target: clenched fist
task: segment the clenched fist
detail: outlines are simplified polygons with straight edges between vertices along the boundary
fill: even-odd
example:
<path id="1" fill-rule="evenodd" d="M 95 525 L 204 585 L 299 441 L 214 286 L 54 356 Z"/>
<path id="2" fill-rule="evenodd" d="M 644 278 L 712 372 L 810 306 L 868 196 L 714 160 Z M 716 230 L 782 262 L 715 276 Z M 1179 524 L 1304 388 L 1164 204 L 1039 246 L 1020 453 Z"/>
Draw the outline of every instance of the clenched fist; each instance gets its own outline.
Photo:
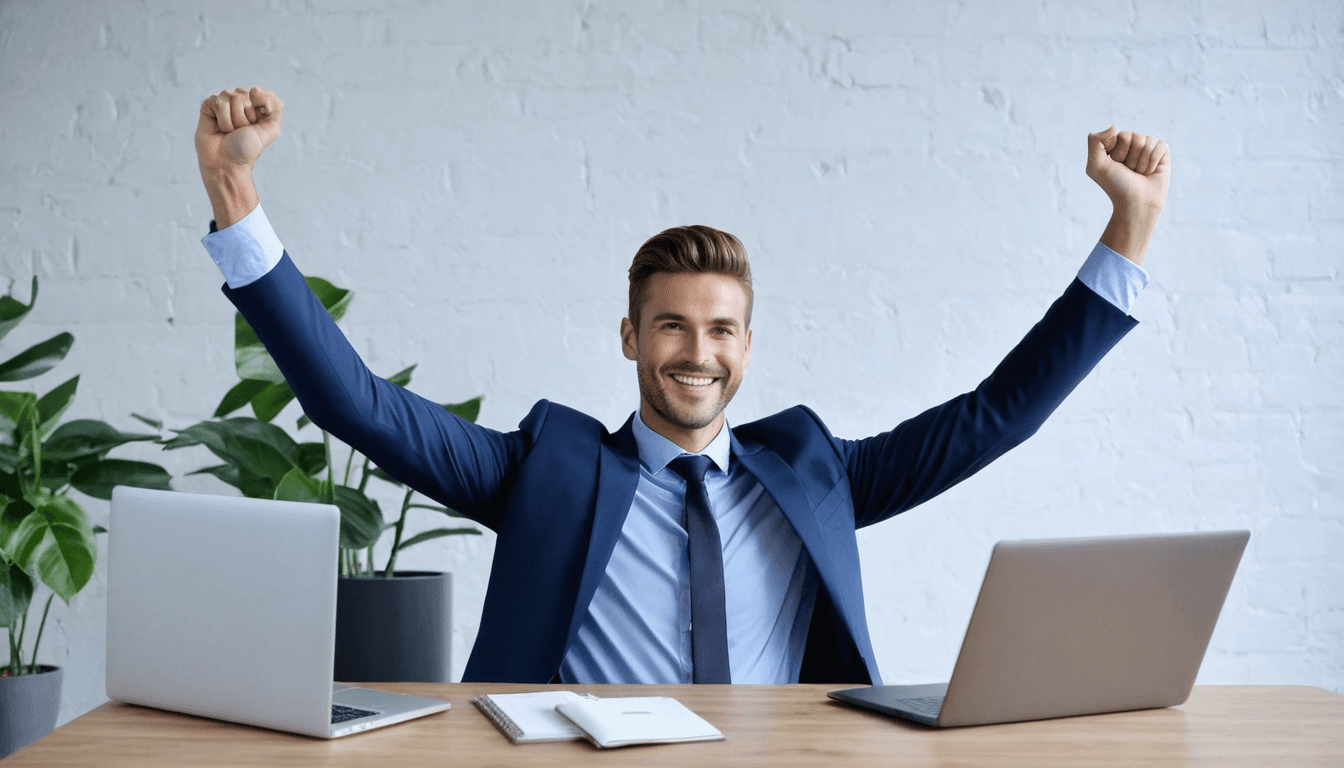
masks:
<path id="1" fill-rule="evenodd" d="M 1170 180 L 1170 151 L 1166 142 L 1145 134 L 1119 130 L 1115 125 L 1088 136 L 1088 158 L 1086 172 L 1103 190 L 1117 207 L 1140 207 L 1160 210 L 1165 202 Z"/>
<path id="2" fill-rule="evenodd" d="M 251 177 L 252 167 L 264 149 L 279 135 L 282 121 L 283 103 L 273 92 L 254 86 L 249 92 L 239 88 L 207 97 L 201 105 L 195 141 L 201 175 L 213 207 L 217 226 L 222 229 L 233 224 L 255 208 L 258 203 Z"/>

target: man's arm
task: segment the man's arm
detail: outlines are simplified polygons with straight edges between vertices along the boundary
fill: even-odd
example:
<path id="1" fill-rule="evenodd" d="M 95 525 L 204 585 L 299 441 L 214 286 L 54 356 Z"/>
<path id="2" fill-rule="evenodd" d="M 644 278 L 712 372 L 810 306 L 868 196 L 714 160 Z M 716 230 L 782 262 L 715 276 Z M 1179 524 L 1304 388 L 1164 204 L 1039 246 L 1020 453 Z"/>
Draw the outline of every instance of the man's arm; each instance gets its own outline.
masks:
<path id="1" fill-rule="evenodd" d="M 1111 348 L 1137 323 L 1111 298 L 1103 298 L 1081 279 L 1074 281 L 1040 321 L 976 389 L 930 409 L 887 432 L 862 440 L 837 440 L 836 445 L 847 465 L 858 528 L 917 506 L 975 473 L 1002 454 L 1030 437 Z M 1114 126 L 1089 136 L 1087 172 L 1111 199 L 1114 211 L 1100 242 L 1137 265 L 1142 262 L 1168 190 L 1171 156 L 1165 143 L 1145 135 L 1118 131 Z"/>
<path id="2" fill-rule="evenodd" d="M 1170 181 L 1170 151 L 1165 141 L 1143 134 L 1120 130 L 1114 125 L 1105 130 L 1088 136 L 1088 158 L 1086 173 L 1103 189 L 1113 204 L 1113 213 L 1099 241 L 1138 265 L 1142 265 L 1152 235 L 1167 195 Z"/>
<path id="3" fill-rule="evenodd" d="M 211 202 L 216 226 L 222 230 L 241 220 L 259 205 L 259 200 L 252 176 L 252 170 L 261 153 L 279 135 L 283 117 L 283 103 L 273 92 L 254 86 L 249 92 L 239 88 L 207 97 L 201 107 L 195 141 L 201 175 Z"/>
<path id="4" fill-rule="evenodd" d="M 240 259 L 245 265 L 220 264 L 226 275 L 239 271 L 249 273 L 241 280 L 230 279 L 225 291 L 271 353 L 306 413 L 316 424 L 368 456 L 381 468 L 427 495 L 492 528 L 497 527 L 512 476 L 529 442 L 525 432 L 500 433 L 463 421 L 436 404 L 372 374 L 319 303 L 292 262 L 285 256 L 260 210 L 251 170 L 261 153 L 279 134 L 283 103 L 270 91 L 254 88 L 248 92 L 238 89 L 207 98 L 203 104 L 195 140 L 201 172 L 220 233 L 208 237 L 228 235 L 226 247 L 215 241 L 210 254 L 218 259 Z M 278 251 L 271 260 L 259 252 L 273 247 Z"/>

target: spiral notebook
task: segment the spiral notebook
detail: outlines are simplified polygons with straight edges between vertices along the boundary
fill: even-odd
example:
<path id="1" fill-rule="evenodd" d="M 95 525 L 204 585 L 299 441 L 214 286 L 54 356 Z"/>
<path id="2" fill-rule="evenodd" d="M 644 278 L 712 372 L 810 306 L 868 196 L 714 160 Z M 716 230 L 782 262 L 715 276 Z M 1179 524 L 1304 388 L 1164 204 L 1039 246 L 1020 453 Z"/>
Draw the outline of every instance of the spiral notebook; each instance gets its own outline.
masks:
<path id="1" fill-rule="evenodd" d="M 559 741 L 585 738 L 583 732 L 555 711 L 558 705 L 582 700 L 585 696 L 569 691 L 541 691 L 522 693 L 481 695 L 473 700 L 477 707 L 514 743 Z"/>

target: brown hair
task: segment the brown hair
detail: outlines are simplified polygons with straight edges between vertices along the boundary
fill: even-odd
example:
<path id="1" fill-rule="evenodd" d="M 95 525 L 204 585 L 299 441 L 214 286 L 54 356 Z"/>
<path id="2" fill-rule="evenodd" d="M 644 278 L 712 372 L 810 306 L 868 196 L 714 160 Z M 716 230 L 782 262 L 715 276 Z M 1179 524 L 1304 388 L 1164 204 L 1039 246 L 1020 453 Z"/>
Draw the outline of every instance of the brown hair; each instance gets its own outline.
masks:
<path id="1" fill-rule="evenodd" d="M 747 305 L 745 321 L 749 328 L 754 296 L 749 262 L 743 244 L 732 234 L 703 225 L 669 228 L 646 241 L 636 253 L 629 270 L 629 318 L 638 332 L 641 312 L 648 281 L 654 274 L 692 272 L 723 274 L 736 278 L 745 290 Z"/>

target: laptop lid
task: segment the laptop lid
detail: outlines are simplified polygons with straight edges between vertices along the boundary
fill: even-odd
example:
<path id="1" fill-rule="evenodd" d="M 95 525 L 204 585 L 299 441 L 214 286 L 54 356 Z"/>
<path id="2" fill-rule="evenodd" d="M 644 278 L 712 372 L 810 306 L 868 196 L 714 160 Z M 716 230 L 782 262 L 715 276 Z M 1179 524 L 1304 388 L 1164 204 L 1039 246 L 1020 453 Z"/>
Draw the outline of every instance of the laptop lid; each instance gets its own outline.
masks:
<path id="1" fill-rule="evenodd" d="M 116 487 L 112 499 L 108 547 L 107 696 L 115 700 L 321 737 L 330 736 L 338 541 L 340 514 L 335 506 Z"/>
<path id="2" fill-rule="evenodd" d="M 1001 542 L 994 549 L 955 668 L 940 706 L 937 700 L 944 685 L 882 686 L 831 692 L 832 697 L 930 725 L 947 726 L 988 724 L 1179 705 L 1188 697 L 1249 536 L 1248 530 L 1223 532 Z"/>

